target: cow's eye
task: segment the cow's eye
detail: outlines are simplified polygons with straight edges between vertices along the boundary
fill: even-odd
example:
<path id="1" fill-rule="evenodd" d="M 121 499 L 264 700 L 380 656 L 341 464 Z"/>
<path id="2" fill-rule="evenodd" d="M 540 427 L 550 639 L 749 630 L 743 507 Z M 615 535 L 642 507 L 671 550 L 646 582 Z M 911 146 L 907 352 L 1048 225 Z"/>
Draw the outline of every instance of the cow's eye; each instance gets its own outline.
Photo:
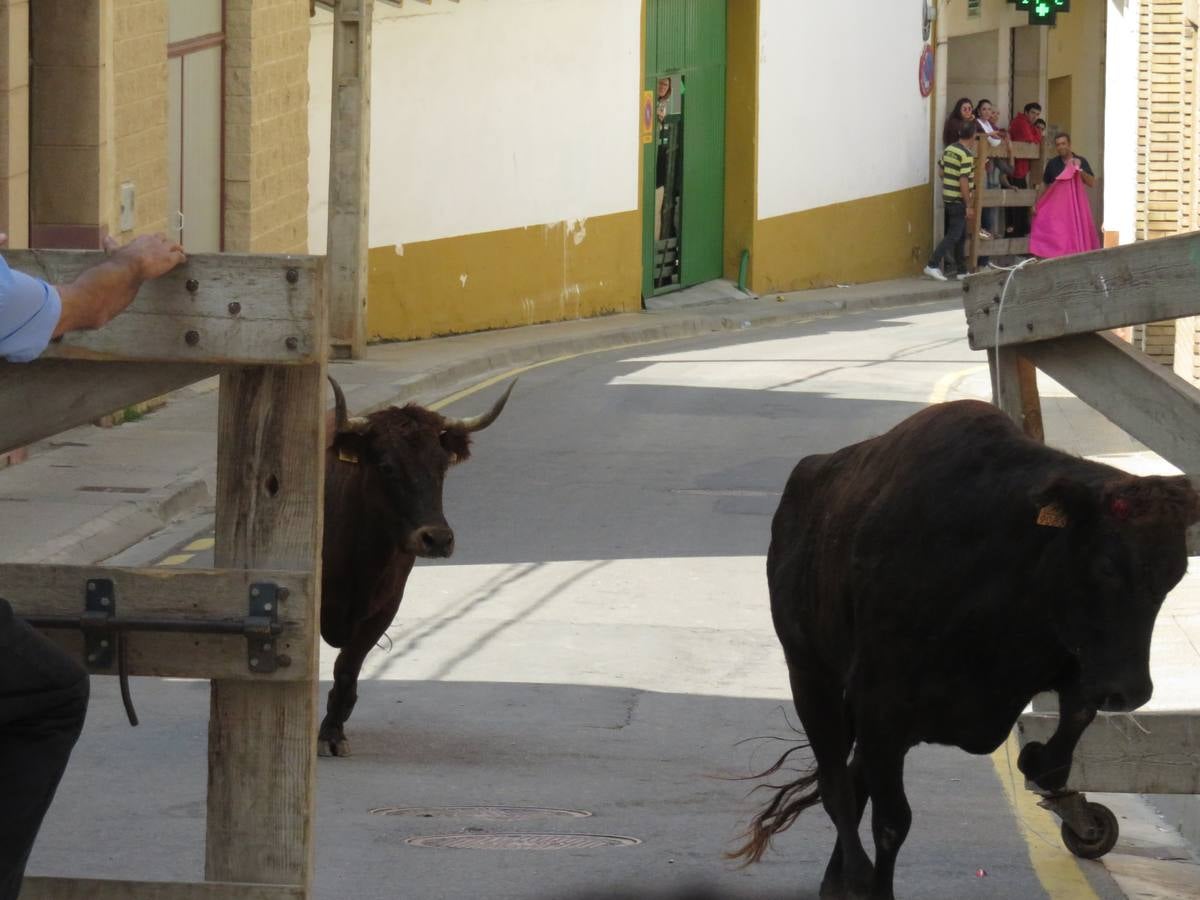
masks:
<path id="1" fill-rule="evenodd" d="M 394 474 L 395 468 L 390 462 L 384 461 L 380 461 L 378 465 L 379 471 L 386 476 L 390 476 Z"/>

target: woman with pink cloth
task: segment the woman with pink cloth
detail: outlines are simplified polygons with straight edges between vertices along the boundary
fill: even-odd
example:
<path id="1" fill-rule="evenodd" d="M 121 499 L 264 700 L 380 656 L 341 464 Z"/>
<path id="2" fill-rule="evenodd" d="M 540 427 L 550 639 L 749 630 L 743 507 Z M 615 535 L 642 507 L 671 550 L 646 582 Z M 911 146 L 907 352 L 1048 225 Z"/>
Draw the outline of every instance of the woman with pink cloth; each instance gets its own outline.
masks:
<path id="1" fill-rule="evenodd" d="M 1038 258 L 1052 258 L 1099 249 L 1101 244 L 1091 211 L 1086 189 L 1095 185 L 1095 177 L 1087 160 L 1071 152 L 1070 135 L 1064 132 L 1055 138 L 1056 157 L 1047 163 L 1043 180 L 1047 187 L 1036 203 L 1030 237 L 1029 252 Z"/>

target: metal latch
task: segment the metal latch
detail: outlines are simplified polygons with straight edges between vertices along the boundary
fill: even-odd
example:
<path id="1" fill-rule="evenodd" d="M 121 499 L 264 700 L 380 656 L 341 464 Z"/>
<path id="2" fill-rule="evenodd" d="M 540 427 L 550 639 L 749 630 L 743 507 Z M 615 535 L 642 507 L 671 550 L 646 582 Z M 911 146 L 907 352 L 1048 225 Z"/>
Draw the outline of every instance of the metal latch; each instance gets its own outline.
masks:
<path id="1" fill-rule="evenodd" d="M 278 615 L 279 603 L 287 598 L 287 589 L 270 582 L 253 583 L 249 591 L 247 616 L 240 621 L 230 621 L 144 617 L 124 617 L 117 615 L 117 599 L 113 580 L 96 578 L 86 581 L 84 612 L 79 616 L 50 615 L 25 617 L 32 627 L 44 629 L 77 629 L 83 633 L 85 665 L 91 670 L 112 670 L 115 658 L 123 701 L 131 726 L 139 724 L 129 691 L 125 636 L 127 632 L 146 632 L 237 635 L 247 639 L 247 667 L 255 674 L 270 674 L 291 664 L 290 656 L 276 652 L 277 637 L 284 631 Z"/>

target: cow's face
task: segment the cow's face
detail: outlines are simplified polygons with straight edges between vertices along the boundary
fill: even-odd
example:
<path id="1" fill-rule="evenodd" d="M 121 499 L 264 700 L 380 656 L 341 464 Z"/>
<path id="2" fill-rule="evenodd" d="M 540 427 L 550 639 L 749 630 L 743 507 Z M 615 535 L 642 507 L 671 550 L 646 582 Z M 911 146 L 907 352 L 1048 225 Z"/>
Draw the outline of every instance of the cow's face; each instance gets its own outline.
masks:
<path id="1" fill-rule="evenodd" d="M 455 537 L 444 516 L 442 504 L 444 480 L 450 467 L 470 457 L 471 433 L 486 427 L 497 418 L 512 390 L 512 384 L 487 414 L 458 421 L 414 404 L 387 408 L 362 419 L 348 419 L 340 387 L 331 379 L 335 393 L 335 430 L 331 453 L 342 464 L 361 466 L 367 502 L 375 517 L 387 528 L 392 542 L 415 556 L 442 558 L 452 555 Z"/>
<path id="2" fill-rule="evenodd" d="M 1187 570 L 1186 527 L 1200 518 L 1200 500 L 1186 478 L 1124 478 L 1116 480 L 1099 489 L 1059 481 L 1041 496 L 1043 527 L 1055 528 L 1041 565 L 1048 582 L 1055 585 L 1051 616 L 1059 640 L 1076 660 L 1084 703 L 1108 711 L 1132 711 L 1150 699 L 1153 688 L 1149 667 L 1150 645 L 1156 616 L 1168 592 L 1177 584 Z"/>

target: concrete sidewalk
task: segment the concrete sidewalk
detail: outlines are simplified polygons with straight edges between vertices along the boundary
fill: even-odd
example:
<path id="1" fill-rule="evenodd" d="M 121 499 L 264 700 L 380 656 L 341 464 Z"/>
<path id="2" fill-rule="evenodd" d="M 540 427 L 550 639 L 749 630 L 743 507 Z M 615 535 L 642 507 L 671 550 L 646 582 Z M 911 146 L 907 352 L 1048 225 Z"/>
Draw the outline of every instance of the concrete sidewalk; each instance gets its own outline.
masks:
<path id="1" fill-rule="evenodd" d="M 208 502 L 215 485 L 217 381 L 215 377 L 171 394 L 166 407 L 115 428 L 79 427 L 31 447 L 28 462 L 0 470 L 0 557 L 3 561 L 92 563 L 103 560 L 164 527 L 171 519 Z M 918 279 L 884 282 L 690 306 L 419 341 L 374 345 L 364 361 L 330 363 L 330 371 L 344 387 L 351 413 L 365 413 L 395 402 L 431 402 L 474 378 L 582 353 L 716 332 L 759 327 L 921 303 L 958 304 L 961 286 Z"/>

